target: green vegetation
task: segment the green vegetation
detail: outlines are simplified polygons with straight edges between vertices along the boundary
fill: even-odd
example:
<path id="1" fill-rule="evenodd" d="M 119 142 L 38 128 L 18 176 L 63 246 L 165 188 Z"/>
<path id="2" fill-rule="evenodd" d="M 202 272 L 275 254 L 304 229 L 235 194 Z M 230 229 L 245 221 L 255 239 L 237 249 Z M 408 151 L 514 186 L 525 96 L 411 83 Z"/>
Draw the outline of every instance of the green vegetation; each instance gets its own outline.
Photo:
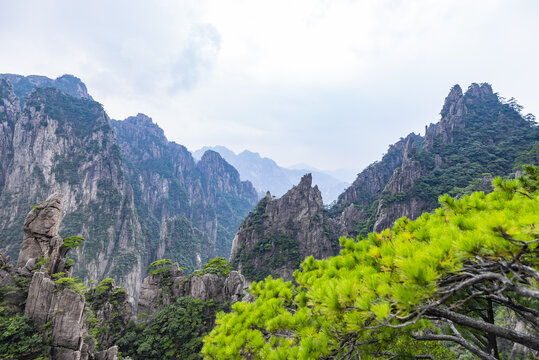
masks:
<path id="1" fill-rule="evenodd" d="M 207 256 L 203 250 L 204 246 L 209 246 L 210 241 L 205 233 L 199 230 L 185 217 L 177 214 L 174 218 L 167 220 L 167 235 L 165 240 L 167 244 L 164 255 L 166 257 L 172 259 L 180 265 L 186 268 L 189 273 L 198 268 L 196 254 L 201 254 L 201 260 L 204 262 L 208 260 Z"/>
<path id="2" fill-rule="evenodd" d="M 232 269 L 231 265 L 226 261 L 224 257 L 219 257 L 210 260 L 207 264 L 205 264 L 201 270 L 194 272 L 193 276 L 194 275 L 213 274 L 222 276 L 227 277 Z"/>
<path id="3" fill-rule="evenodd" d="M 71 237 L 64 238 L 63 241 L 62 247 L 69 250 L 79 247 L 85 239 L 83 237 L 77 236 L 69 236 Z"/>
<path id="4" fill-rule="evenodd" d="M 6 307 L 0 304 L 0 359 L 11 359 L 15 360 L 22 359 L 46 360 L 46 351 L 41 334 L 34 329 L 26 317 L 16 312 L 11 311 Z"/>
<path id="5" fill-rule="evenodd" d="M 435 200 L 439 195 L 453 192 L 458 195 L 458 188 L 468 185 L 486 173 L 501 176 L 508 176 L 516 165 L 521 165 L 524 160 L 532 162 L 537 155 L 537 149 L 539 138 L 539 127 L 523 117 L 512 105 L 501 103 L 495 93 L 490 98 L 479 101 L 472 101 L 467 106 L 467 112 L 463 117 L 462 122 L 463 126 L 455 128 L 452 143 L 443 144 L 442 134 L 438 135 L 431 150 L 427 152 L 422 147 L 416 147 L 411 154 L 412 159 L 420 163 L 422 167 L 426 172 L 415 184 L 400 201 L 416 196 L 430 203 L 433 209 L 436 205 Z M 434 158 L 438 154 L 444 162 L 437 168 L 434 167 Z"/>
<path id="6" fill-rule="evenodd" d="M 230 314 L 218 314 L 217 325 L 205 339 L 202 351 L 206 359 L 339 359 L 414 358 L 418 356 L 451 359 L 460 355 L 491 359 L 508 356 L 511 349 L 502 345 L 517 343 L 529 349 L 539 350 L 539 339 L 516 328 L 503 317 L 504 311 L 534 329 L 538 329 L 539 233 L 539 167 L 526 166 L 526 176 L 515 180 L 493 179 L 495 191 L 487 195 L 479 191 L 459 200 L 446 195 L 440 197 L 441 207 L 432 214 L 425 213 L 414 222 L 401 217 L 391 229 L 354 239 L 341 238 L 341 255 L 322 260 L 306 259 L 294 274 L 298 285 L 269 277 L 265 281 L 252 284 L 249 290 L 254 298 L 252 303 L 237 302 Z"/>
<path id="7" fill-rule="evenodd" d="M 136 255 L 132 253 L 127 253 L 119 252 L 114 258 L 114 264 L 111 271 L 110 270 L 110 275 L 115 277 L 120 278 L 127 274 L 136 264 L 138 259 Z"/>
<path id="8" fill-rule="evenodd" d="M 148 267 L 148 271 L 149 275 L 156 275 L 161 274 L 170 273 L 172 266 L 172 261 L 169 259 L 163 259 L 152 262 Z"/>
<path id="9" fill-rule="evenodd" d="M 181 297 L 175 303 L 156 313 L 149 323 L 139 323 L 137 326 L 134 322 L 130 322 L 125 333 L 117 342 L 122 356 L 129 356 L 135 359 L 159 360 L 164 359 L 181 359 L 190 360 L 201 359 L 200 351 L 203 337 L 210 331 L 213 326 L 216 312 L 226 309 L 228 305 L 215 303 L 211 301 L 205 302 L 189 297 Z"/>
<path id="10" fill-rule="evenodd" d="M 234 260 L 233 267 L 243 263 L 242 272 L 249 280 L 259 281 L 270 275 L 275 276 L 279 275 L 274 271 L 285 267 L 294 269 L 299 267 L 302 259 L 299 249 L 299 245 L 293 236 L 282 233 L 274 233 L 265 237 L 251 249 L 248 249 L 244 246 L 239 249 L 237 255 Z"/>
<path id="11" fill-rule="evenodd" d="M 57 286 L 57 291 L 60 291 L 64 289 L 70 289 L 80 294 L 83 294 L 87 289 L 87 287 L 83 284 L 81 279 L 68 277 L 61 277 L 56 280 L 54 280 L 54 282 Z M 64 273 L 60 273 L 58 274 L 62 274 Z"/>
<path id="12" fill-rule="evenodd" d="M 83 137 L 88 135 L 102 127 L 108 127 L 107 121 L 98 122 L 95 120 L 103 115 L 104 111 L 102 105 L 94 101 L 86 99 L 73 97 L 56 89 L 50 88 L 36 88 L 34 93 L 26 100 L 26 107 L 31 107 L 40 108 L 44 105 L 44 112 L 50 118 L 58 121 L 58 126 L 56 130 L 56 135 L 66 137 L 73 135 L 77 137 Z"/>

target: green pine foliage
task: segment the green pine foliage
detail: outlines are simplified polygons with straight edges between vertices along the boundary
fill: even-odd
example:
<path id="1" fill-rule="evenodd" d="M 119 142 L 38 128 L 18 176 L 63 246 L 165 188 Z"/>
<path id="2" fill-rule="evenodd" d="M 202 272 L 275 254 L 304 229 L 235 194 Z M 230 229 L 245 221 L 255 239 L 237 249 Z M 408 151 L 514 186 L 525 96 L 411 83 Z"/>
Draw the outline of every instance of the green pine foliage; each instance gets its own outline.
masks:
<path id="1" fill-rule="evenodd" d="M 214 274 L 222 276 L 227 277 L 232 269 L 232 266 L 226 261 L 224 257 L 220 257 L 209 260 L 208 264 L 205 264 L 201 270 L 195 272 L 194 275 L 210 274 Z"/>
<path id="2" fill-rule="evenodd" d="M 46 353 L 42 335 L 33 328 L 28 319 L 19 313 L 10 311 L 7 307 L 0 305 L 0 359 L 11 359 L 15 360 L 20 359 L 27 359 L 42 360 L 46 359 Z"/>
<path id="3" fill-rule="evenodd" d="M 142 322 L 137 325 L 133 321 L 129 324 L 125 333 L 117 342 L 122 356 L 129 356 L 134 359 L 157 360 L 175 359 L 192 360 L 201 359 L 200 350 L 202 346 L 202 340 L 214 325 L 215 313 L 225 308 L 227 306 L 210 301 L 206 302 L 190 297 L 181 297 L 173 304 L 158 312 L 147 324 Z"/>
<path id="4" fill-rule="evenodd" d="M 486 315 L 506 309 L 514 310 L 520 320 L 535 324 L 539 295 L 538 287 L 539 271 L 539 168 L 527 166 L 527 176 L 516 180 L 494 179 L 493 184 L 495 191 L 487 195 L 477 192 L 459 199 L 445 195 L 440 197 L 441 207 L 431 214 L 426 213 L 414 221 L 401 217 L 392 228 L 355 239 L 340 238 L 342 250 L 339 256 L 317 261 L 309 256 L 294 274 L 297 285 L 269 277 L 264 281 L 252 284 L 249 290 L 254 299 L 251 303 L 239 302 L 233 305 L 232 313 L 218 315 L 216 326 L 206 338 L 202 352 L 206 359 L 255 359 L 412 358 L 420 355 L 448 359 L 471 351 L 477 356 L 497 352 L 496 335 L 492 338 L 492 329 L 485 331 L 486 322 L 495 328 L 499 338 L 506 336 L 505 331 L 512 329 Z M 441 341 L 448 338 L 459 344 L 452 352 Z M 481 324 L 464 325 L 454 313 Z M 532 336 L 526 346 L 537 349 L 539 341 Z M 510 298 L 510 307 L 504 300 Z"/>

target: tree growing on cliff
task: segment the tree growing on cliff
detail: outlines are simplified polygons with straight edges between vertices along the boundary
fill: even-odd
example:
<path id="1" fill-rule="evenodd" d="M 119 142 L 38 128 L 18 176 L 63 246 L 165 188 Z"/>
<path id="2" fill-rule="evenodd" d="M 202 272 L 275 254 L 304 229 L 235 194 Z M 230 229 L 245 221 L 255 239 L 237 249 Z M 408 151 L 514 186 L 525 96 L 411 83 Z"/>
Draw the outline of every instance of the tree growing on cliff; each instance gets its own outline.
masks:
<path id="1" fill-rule="evenodd" d="M 356 240 L 341 238 L 341 255 L 323 260 L 306 259 L 295 275 L 297 285 L 268 277 L 265 281 L 253 284 L 249 290 L 255 299 L 250 303 L 240 302 L 233 305 L 233 313 L 218 315 L 216 328 L 206 337 L 202 352 L 206 359 L 345 359 L 450 358 L 454 356 L 447 348 L 447 344 L 482 359 L 500 359 L 500 353 L 521 350 L 533 357 L 539 352 L 539 167 L 526 166 L 524 177 L 514 180 L 495 179 L 493 183 L 496 190 L 488 195 L 478 192 L 458 200 L 445 195 L 440 198 L 441 207 L 432 214 L 425 213 L 414 222 L 402 217 L 392 228 Z"/>

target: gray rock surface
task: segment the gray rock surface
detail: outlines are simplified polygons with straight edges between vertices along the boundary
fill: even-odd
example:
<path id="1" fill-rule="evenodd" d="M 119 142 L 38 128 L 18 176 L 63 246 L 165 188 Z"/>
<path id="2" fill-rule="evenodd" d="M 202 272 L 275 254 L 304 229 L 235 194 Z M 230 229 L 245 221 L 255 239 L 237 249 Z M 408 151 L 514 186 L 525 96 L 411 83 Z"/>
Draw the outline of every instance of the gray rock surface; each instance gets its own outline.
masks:
<path id="1" fill-rule="evenodd" d="M 50 359 L 53 360 L 80 360 L 81 358 L 81 352 L 70 349 L 58 347 L 52 347 L 50 353 Z"/>
<path id="2" fill-rule="evenodd" d="M 33 276 L 28 292 L 24 315 L 32 321 L 38 329 L 42 330 L 44 325 L 50 320 L 49 316 L 50 316 L 49 312 L 55 288 L 55 285 L 45 272 L 35 272 Z"/>
<path id="3" fill-rule="evenodd" d="M 149 315 L 149 319 L 154 314 L 165 307 L 175 302 L 179 297 L 190 296 L 205 301 L 211 300 L 220 301 L 239 301 L 244 295 L 246 284 L 245 277 L 236 271 L 231 271 L 227 277 L 215 274 L 186 275 L 174 265 L 171 276 L 161 274 L 151 275 L 146 277 L 141 288 L 137 310 L 139 314 L 144 313 Z"/>
<path id="4" fill-rule="evenodd" d="M 379 231 L 392 226 L 395 221 L 399 218 L 405 216 L 413 220 L 426 211 L 430 210 L 427 203 L 416 197 L 404 202 L 397 201 L 393 202 L 387 200 L 399 194 L 404 194 L 412 188 L 416 180 L 420 178 L 426 171 L 422 164 L 412 159 L 410 155 L 412 150 L 416 145 L 417 138 L 409 137 L 404 150 L 402 163 L 400 168 L 395 170 L 392 176 L 384 188 L 384 195 L 378 205 L 376 216 L 376 221 L 373 228 L 374 231 Z"/>
<path id="5" fill-rule="evenodd" d="M 62 261 L 66 254 L 61 254 L 61 249 L 62 241 L 58 234 L 59 229 L 62 218 L 62 210 L 63 194 L 57 193 L 52 195 L 43 202 L 35 206 L 28 214 L 24 223 L 24 236 L 17 262 L 17 266 L 19 273 L 27 275 L 36 268 L 36 262 L 39 258 L 47 260 L 50 268 L 49 274 L 63 271 Z"/>
<path id="6" fill-rule="evenodd" d="M 291 280 L 293 272 L 304 258 L 312 255 L 319 259 L 334 255 L 338 252 L 338 236 L 345 232 L 344 228 L 335 220 L 328 217 L 324 211 L 321 194 L 316 185 L 312 188 L 312 176 L 308 174 L 301 179 L 299 184 L 295 186 L 279 199 L 273 199 L 269 192 L 259 203 L 255 211 L 246 218 L 240 227 L 234 239 L 230 257 L 230 262 L 249 280 L 261 280 L 267 275 L 279 276 L 287 280 Z"/>
<path id="7" fill-rule="evenodd" d="M 82 341 L 82 330 L 83 324 L 82 317 L 85 304 L 84 296 L 70 289 L 65 289 L 54 293 L 49 311 L 49 318 L 53 323 L 51 339 L 51 345 L 54 347 L 59 347 L 71 349 L 77 351 L 81 351 Z"/>
<path id="8" fill-rule="evenodd" d="M 96 352 L 94 359 L 97 360 L 117 360 L 118 358 L 117 354 L 118 354 L 118 346 L 114 346 L 106 350 L 101 351 L 97 353 Z"/>
<path id="9" fill-rule="evenodd" d="M 240 301 L 244 296 L 246 284 L 245 278 L 239 272 L 235 271 L 231 271 L 224 284 L 224 297 L 234 302 Z"/>

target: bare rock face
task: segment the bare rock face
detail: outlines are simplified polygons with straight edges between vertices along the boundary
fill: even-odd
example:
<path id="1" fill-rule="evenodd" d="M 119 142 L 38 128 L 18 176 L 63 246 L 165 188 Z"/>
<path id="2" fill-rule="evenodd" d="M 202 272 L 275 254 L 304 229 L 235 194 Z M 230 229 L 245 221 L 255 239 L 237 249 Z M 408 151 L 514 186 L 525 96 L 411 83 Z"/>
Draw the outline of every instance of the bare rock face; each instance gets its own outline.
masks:
<path id="1" fill-rule="evenodd" d="M 321 194 L 317 187 L 311 187 L 312 181 L 312 175 L 308 174 L 303 177 L 298 185 L 294 187 L 279 199 L 273 199 L 269 193 L 259 203 L 255 209 L 243 222 L 234 239 L 230 258 L 230 262 L 249 280 L 261 280 L 268 275 L 278 276 L 290 281 L 293 271 L 298 268 L 300 263 L 305 257 L 312 256 L 319 259 L 334 255 L 338 252 L 338 236 L 344 234 L 344 229 L 336 220 L 329 218 L 324 211 Z"/>
<path id="2" fill-rule="evenodd" d="M 24 315 L 29 318 L 35 325 L 38 329 L 42 330 L 44 325 L 49 321 L 49 310 L 51 306 L 52 299 L 56 286 L 48 276 L 43 272 L 35 272 L 29 288 Z"/>
<path id="3" fill-rule="evenodd" d="M 170 273 L 163 273 L 152 275 L 146 277 L 142 286 L 137 309 L 139 314 L 144 313 L 150 317 L 160 310 L 173 303 L 180 297 L 189 296 L 205 301 L 211 300 L 220 301 L 238 301 L 243 298 L 246 287 L 245 277 L 236 271 L 231 271 L 227 277 L 217 274 L 185 275 L 175 264 Z"/>
<path id="4" fill-rule="evenodd" d="M 51 347 L 50 353 L 51 359 L 80 359 L 83 340 L 83 313 L 85 305 L 85 301 L 84 296 L 68 288 L 62 289 L 58 289 L 56 284 L 50 279 L 48 274 L 43 272 L 36 272 L 33 276 L 28 293 L 27 301 L 24 314 L 33 322 L 37 329 L 43 332 L 46 339 L 50 341 Z"/>
<path id="5" fill-rule="evenodd" d="M 85 304 L 84 296 L 70 289 L 66 289 L 55 293 L 53 297 L 49 315 L 53 320 L 54 325 L 52 329 L 52 346 L 59 347 L 67 348 L 79 351 L 82 345 L 82 316 Z"/>
<path id="6" fill-rule="evenodd" d="M 400 170 L 405 160 L 406 147 L 421 140 L 421 136 L 412 133 L 389 147 L 387 152 L 383 157 L 381 161 L 373 163 L 360 173 L 353 183 L 344 193 L 339 196 L 337 203 L 331 210 L 332 216 L 338 219 L 350 237 L 362 233 L 372 231 L 376 218 L 377 207 L 374 206 L 375 202 L 380 199 L 388 183 L 394 176 L 395 171 Z"/>
<path id="7" fill-rule="evenodd" d="M 117 346 L 113 346 L 107 350 L 104 350 L 97 353 L 96 354 L 94 358 L 96 360 L 117 360 L 118 358 L 117 353 L 118 355 L 118 348 Z"/>
<path id="8" fill-rule="evenodd" d="M 194 276 L 191 281 L 191 290 L 190 295 L 195 298 L 205 301 L 212 299 L 217 300 L 223 300 L 224 290 L 225 290 L 224 285 L 225 279 L 221 276 L 214 274 L 205 274 L 201 276 Z"/>
<path id="9" fill-rule="evenodd" d="M 62 241 L 58 234 L 58 232 L 62 218 L 62 210 L 63 194 L 56 193 L 52 195 L 43 202 L 34 207 L 28 214 L 24 223 L 24 236 L 20 252 L 17 263 L 17 268 L 20 274 L 27 275 L 31 275 L 31 271 L 36 268 L 36 260 L 40 259 L 49 259 L 50 267 L 50 274 L 61 271 L 62 259 L 66 255 L 61 253 L 61 249 Z M 63 262 L 65 265 L 65 258 Z"/>
<path id="10" fill-rule="evenodd" d="M 422 164 L 411 158 L 411 153 L 416 145 L 417 139 L 409 137 L 405 147 L 402 164 L 400 168 L 395 170 L 394 173 L 386 185 L 383 192 L 383 196 L 378 205 L 376 216 L 376 221 L 373 228 L 374 231 L 380 231 L 391 226 L 395 220 L 403 216 L 413 219 L 417 218 L 423 212 L 430 210 L 427 203 L 417 198 L 413 198 L 406 202 L 396 201 L 391 201 L 400 194 L 402 196 L 414 186 L 416 180 L 420 178 L 426 171 Z"/>
<path id="11" fill-rule="evenodd" d="M 240 301 L 244 297 L 245 286 L 246 282 L 244 277 L 239 272 L 235 271 L 231 271 L 228 277 L 225 281 L 224 286 L 224 297 L 234 302 Z"/>

